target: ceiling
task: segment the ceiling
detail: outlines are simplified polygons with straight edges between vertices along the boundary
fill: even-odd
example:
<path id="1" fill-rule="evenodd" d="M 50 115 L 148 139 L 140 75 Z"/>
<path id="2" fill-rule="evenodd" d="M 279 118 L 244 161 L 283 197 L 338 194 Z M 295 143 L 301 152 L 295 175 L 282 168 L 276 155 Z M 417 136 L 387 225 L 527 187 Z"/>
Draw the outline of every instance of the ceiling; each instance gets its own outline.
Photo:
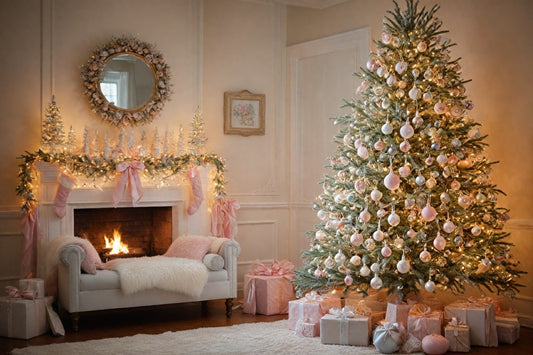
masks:
<path id="1" fill-rule="evenodd" d="M 271 0 L 271 1 L 288 5 L 295 6 L 305 7 L 315 9 L 324 9 L 328 7 L 348 1 L 349 0 Z"/>

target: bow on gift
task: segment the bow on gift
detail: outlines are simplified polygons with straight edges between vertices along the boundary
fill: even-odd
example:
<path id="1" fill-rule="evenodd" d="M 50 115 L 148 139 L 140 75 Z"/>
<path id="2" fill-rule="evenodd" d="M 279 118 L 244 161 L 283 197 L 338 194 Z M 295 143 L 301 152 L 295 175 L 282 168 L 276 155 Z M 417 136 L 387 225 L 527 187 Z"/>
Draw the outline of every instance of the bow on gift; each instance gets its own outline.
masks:
<path id="1" fill-rule="evenodd" d="M 432 311 L 430 307 L 428 305 L 422 304 L 414 304 L 409 311 L 409 315 L 412 316 L 420 318 L 439 318 L 440 316 L 440 312 L 438 311 Z"/>
<path id="2" fill-rule="evenodd" d="M 144 170 L 144 163 L 140 161 L 133 161 L 131 162 L 123 162 L 118 164 L 116 169 L 121 175 L 118 182 L 113 194 L 114 205 L 116 206 L 120 201 L 124 192 L 127 186 L 132 199 L 133 206 L 135 206 L 141 198 L 143 194 L 142 184 L 141 183 L 139 173 Z"/>
<path id="3" fill-rule="evenodd" d="M 452 317 L 448 324 L 449 325 L 454 327 L 454 336 L 457 337 L 458 335 L 458 329 L 461 328 L 467 329 L 468 327 L 467 325 L 460 321 L 455 317 Z"/>
<path id="4" fill-rule="evenodd" d="M 315 291 L 310 291 L 310 292 L 305 294 L 305 296 L 304 296 L 307 301 L 322 301 L 323 299 L 324 298 Z"/>
<path id="5" fill-rule="evenodd" d="M 286 260 L 278 261 L 274 260 L 269 268 L 268 266 L 261 263 L 255 264 L 252 269 L 252 275 L 269 276 L 281 276 L 289 274 L 294 270 L 295 266 L 290 261 Z"/>
<path id="6" fill-rule="evenodd" d="M 329 309 L 329 313 L 333 315 L 337 318 L 354 318 L 356 315 L 352 306 L 346 306 L 342 308 L 331 308 Z"/>
<path id="7" fill-rule="evenodd" d="M 11 298 L 17 298 L 30 299 L 32 300 L 36 298 L 36 296 L 34 290 L 21 290 L 13 286 L 6 286 L 5 289 L 6 294 Z"/>

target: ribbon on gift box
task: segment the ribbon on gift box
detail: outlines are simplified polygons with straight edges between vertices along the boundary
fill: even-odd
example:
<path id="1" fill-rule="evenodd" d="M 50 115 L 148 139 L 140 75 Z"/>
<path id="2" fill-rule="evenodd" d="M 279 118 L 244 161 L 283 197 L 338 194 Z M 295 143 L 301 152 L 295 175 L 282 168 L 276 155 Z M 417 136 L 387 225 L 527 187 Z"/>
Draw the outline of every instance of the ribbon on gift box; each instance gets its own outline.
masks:
<path id="1" fill-rule="evenodd" d="M 254 264 L 252 268 L 252 274 L 260 276 L 283 276 L 292 273 L 295 267 L 294 264 L 287 260 L 277 261 L 279 260 L 274 260 L 269 267 L 261 263 Z"/>
<path id="2" fill-rule="evenodd" d="M 13 286 L 6 286 L 5 289 L 6 294 L 11 298 L 20 298 L 30 300 L 36 299 L 36 295 L 34 290 L 21 290 Z"/>
<path id="3" fill-rule="evenodd" d="M 349 306 L 346 306 L 342 308 L 333 308 L 329 309 L 329 313 L 333 315 L 337 318 L 339 318 L 340 325 L 339 330 L 340 334 L 339 337 L 339 345 L 349 345 L 349 318 L 353 318 L 356 317 L 356 313 L 354 311 L 353 307 Z"/>
<path id="4" fill-rule="evenodd" d="M 116 171 L 121 174 L 118 182 L 113 193 L 113 199 L 115 207 L 119 203 L 125 190 L 127 186 L 131 196 L 133 206 L 135 206 L 141 198 L 143 194 L 143 191 L 139 173 L 143 171 L 145 167 L 143 162 L 139 161 L 131 161 L 129 162 L 123 162 L 117 165 Z"/>
<path id="5" fill-rule="evenodd" d="M 304 296 L 307 301 L 322 301 L 323 299 L 324 298 L 315 291 L 311 291 L 307 293 L 306 292 L 305 296 Z"/>
<path id="6" fill-rule="evenodd" d="M 454 327 L 453 328 L 453 335 L 456 342 L 457 343 L 462 346 L 460 347 L 463 348 L 470 348 L 470 344 L 469 342 L 467 343 L 463 342 L 459 336 L 459 331 L 460 329 L 467 330 L 469 329 L 469 326 L 460 321 L 455 317 L 454 316 L 448 324 L 448 326 Z"/>

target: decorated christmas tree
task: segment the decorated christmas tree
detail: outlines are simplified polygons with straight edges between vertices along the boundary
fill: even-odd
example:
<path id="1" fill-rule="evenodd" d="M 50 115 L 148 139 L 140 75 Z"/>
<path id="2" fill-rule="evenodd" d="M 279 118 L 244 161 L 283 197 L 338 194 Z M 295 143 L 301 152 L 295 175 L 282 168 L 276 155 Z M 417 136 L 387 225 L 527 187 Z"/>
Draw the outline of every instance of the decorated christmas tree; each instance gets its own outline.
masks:
<path id="1" fill-rule="evenodd" d="M 309 235 L 311 239 L 311 248 L 303 252 L 304 265 L 297 273 L 296 285 L 300 295 L 310 291 L 326 291 L 334 288 L 366 294 L 372 289 L 385 289 L 390 293 L 397 292 L 400 298 L 424 288 L 430 292 L 440 289 L 462 294 L 468 284 L 490 291 L 512 295 L 518 291 L 518 262 L 512 259 L 508 234 L 503 229 L 508 210 L 497 207 L 497 196 L 503 193 L 491 182 L 489 175 L 494 163 L 483 156 L 486 136 L 481 135 L 479 125 L 469 115 L 474 106 L 467 98 L 459 60 L 450 58 L 450 49 L 454 44 L 443 36 L 442 22 L 435 16 L 438 7 L 418 9 L 418 1 L 406 0 L 407 8 L 403 12 L 395 1 L 395 7 L 385 18 L 381 40 L 376 41 L 376 51 L 357 75 L 362 81 L 353 100 L 345 101 L 352 113 L 335 118 L 334 124 L 342 127 L 335 138 L 338 148 L 328 167 L 333 171 L 321 180 L 323 191 L 313 206 L 320 221 Z"/>
<path id="2" fill-rule="evenodd" d="M 57 106 L 55 101 L 55 97 L 53 97 L 51 102 L 46 109 L 45 118 L 42 125 L 41 140 L 41 144 L 44 150 L 54 152 L 61 148 L 65 143 L 65 136 L 63 124 L 59 107 Z"/>

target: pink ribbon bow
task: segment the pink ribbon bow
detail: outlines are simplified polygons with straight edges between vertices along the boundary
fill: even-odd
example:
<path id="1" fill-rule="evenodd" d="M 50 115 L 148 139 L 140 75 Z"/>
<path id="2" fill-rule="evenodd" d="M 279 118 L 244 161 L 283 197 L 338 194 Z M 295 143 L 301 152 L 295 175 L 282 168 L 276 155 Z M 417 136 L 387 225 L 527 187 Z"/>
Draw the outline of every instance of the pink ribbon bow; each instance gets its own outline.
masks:
<path id="1" fill-rule="evenodd" d="M 409 316 L 412 316 L 422 318 L 439 318 L 440 316 L 440 312 L 438 311 L 432 311 L 430 307 L 428 305 L 422 304 L 414 304 L 409 311 Z"/>
<path id="2" fill-rule="evenodd" d="M 278 261 L 274 260 L 269 268 L 268 266 L 261 263 L 255 264 L 252 269 L 252 275 L 269 276 L 281 276 L 286 275 L 290 273 L 294 270 L 295 266 L 290 261 L 286 260 Z"/>
<path id="3" fill-rule="evenodd" d="M 10 298 L 17 298 L 30 299 L 32 300 L 36 298 L 35 292 L 32 290 L 23 290 L 23 291 L 13 286 L 5 286 L 5 291 Z"/>
<path id="4" fill-rule="evenodd" d="M 127 185 L 131 197 L 133 206 L 135 206 L 142 197 L 143 193 L 142 185 L 140 179 L 139 172 L 142 172 L 144 169 L 144 163 L 139 161 L 134 161 L 130 162 L 125 162 L 118 164 L 116 169 L 121 175 L 118 182 L 113 194 L 114 205 L 116 206 L 120 201 Z"/>

